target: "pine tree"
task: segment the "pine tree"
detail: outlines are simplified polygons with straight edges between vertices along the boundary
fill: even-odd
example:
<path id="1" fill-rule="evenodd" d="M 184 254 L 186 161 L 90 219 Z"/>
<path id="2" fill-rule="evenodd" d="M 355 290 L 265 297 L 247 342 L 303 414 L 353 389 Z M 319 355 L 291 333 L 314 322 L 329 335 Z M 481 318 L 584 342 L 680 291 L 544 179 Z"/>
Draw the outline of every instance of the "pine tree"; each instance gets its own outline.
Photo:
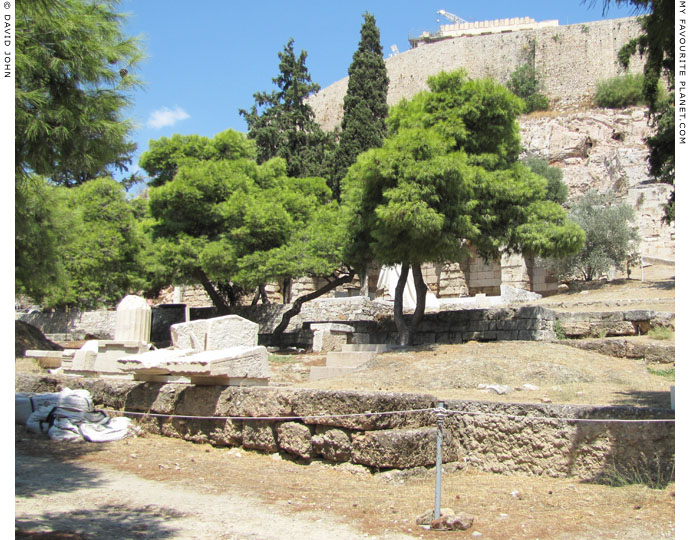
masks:
<path id="1" fill-rule="evenodd" d="M 249 111 L 242 109 L 238 112 L 246 119 L 249 128 L 248 137 L 255 140 L 257 145 L 257 161 L 262 163 L 274 157 L 281 157 L 286 160 L 288 176 L 294 177 L 324 176 L 323 169 L 326 154 L 332 145 L 331 139 L 315 121 L 313 109 L 306 101 L 308 97 L 320 89 L 319 85 L 313 82 L 306 66 L 307 53 L 303 50 L 297 58 L 294 51 L 294 40 L 290 39 L 279 56 L 279 76 L 273 79 L 273 83 L 278 87 L 278 91 L 268 92 L 258 92 L 254 94 L 255 103 Z"/>
<path id="2" fill-rule="evenodd" d="M 339 199 L 341 181 L 360 153 L 371 148 L 381 147 L 387 132 L 385 121 L 388 113 L 387 94 L 389 81 L 383 59 L 379 33 L 374 16 L 366 12 L 364 16 L 364 22 L 361 29 L 361 38 L 349 69 L 348 89 L 344 101 L 344 109 L 339 146 L 336 151 L 333 175 L 330 185 L 335 197 Z"/>
<path id="3" fill-rule="evenodd" d="M 122 113 L 130 103 L 129 92 L 140 83 L 131 73 L 142 55 L 138 39 L 125 36 L 122 31 L 124 16 L 114 11 L 116 2 L 75 0 L 22 1 L 16 2 L 17 22 L 15 101 L 15 141 L 16 179 L 23 183 L 31 172 L 48 177 L 56 184 L 74 186 L 116 170 L 126 170 L 136 146 L 128 137 L 134 126 L 132 122 L 123 118 Z"/>

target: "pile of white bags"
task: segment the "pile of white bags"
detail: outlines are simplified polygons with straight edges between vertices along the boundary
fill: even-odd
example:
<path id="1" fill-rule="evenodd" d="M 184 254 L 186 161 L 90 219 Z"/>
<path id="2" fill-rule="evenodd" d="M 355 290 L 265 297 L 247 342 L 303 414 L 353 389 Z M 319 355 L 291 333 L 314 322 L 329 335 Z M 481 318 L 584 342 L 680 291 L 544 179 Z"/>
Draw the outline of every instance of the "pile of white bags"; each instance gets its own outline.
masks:
<path id="1" fill-rule="evenodd" d="M 103 411 L 94 409 L 90 393 L 86 390 L 73 390 L 66 388 L 58 393 L 32 394 L 28 393 L 15 393 L 15 422 L 26 426 L 29 432 L 47 434 L 52 440 L 85 440 L 91 442 L 106 442 L 119 440 L 137 433 L 137 429 L 128 417 L 111 418 Z"/>

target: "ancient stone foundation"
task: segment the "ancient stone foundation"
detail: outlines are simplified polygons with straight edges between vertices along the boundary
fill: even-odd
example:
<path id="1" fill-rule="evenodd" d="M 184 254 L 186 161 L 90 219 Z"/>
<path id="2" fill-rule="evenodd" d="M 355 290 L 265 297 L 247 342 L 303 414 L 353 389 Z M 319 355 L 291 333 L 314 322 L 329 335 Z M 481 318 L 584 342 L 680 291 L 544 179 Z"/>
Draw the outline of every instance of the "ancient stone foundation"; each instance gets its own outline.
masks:
<path id="1" fill-rule="evenodd" d="M 238 446 L 265 452 L 279 452 L 304 460 L 318 459 L 356 463 L 377 469 L 429 466 L 435 463 L 436 418 L 433 409 L 438 401 L 433 395 L 257 387 L 245 388 L 66 378 L 19 373 L 15 379 L 16 391 L 43 393 L 59 391 L 63 387 L 88 389 L 98 406 L 122 411 L 166 415 L 159 417 L 140 417 L 138 423 L 150 432 L 218 446 Z M 610 474 L 627 474 L 668 481 L 673 477 L 674 465 L 675 423 L 660 420 L 674 419 L 674 411 L 628 407 L 604 407 L 495 403 L 471 401 L 448 401 L 445 408 L 457 412 L 445 419 L 443 457 L 445 462 L 463 462 L 489 472 L 599 480 Z M 236 418 L 201 419 L 187 418 L 192 416 Z M 616 420 L 646 420 L 642 422 L 620 422 Z"/>

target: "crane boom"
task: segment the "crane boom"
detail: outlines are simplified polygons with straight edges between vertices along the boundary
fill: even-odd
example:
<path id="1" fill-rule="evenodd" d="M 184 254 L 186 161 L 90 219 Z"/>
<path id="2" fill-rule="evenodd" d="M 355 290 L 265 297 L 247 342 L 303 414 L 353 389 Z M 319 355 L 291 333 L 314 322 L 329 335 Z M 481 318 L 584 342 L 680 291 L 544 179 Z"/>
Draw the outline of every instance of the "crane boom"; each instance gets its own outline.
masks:
<path id="1" fill-rule="evenodd" d="M 466 23 L 469 22 L 465 20 L 452 13 L 450 13 L 442 9 L 437 11 L 437 15 L 438 14 L 443 16 L 454 23 Z"/>

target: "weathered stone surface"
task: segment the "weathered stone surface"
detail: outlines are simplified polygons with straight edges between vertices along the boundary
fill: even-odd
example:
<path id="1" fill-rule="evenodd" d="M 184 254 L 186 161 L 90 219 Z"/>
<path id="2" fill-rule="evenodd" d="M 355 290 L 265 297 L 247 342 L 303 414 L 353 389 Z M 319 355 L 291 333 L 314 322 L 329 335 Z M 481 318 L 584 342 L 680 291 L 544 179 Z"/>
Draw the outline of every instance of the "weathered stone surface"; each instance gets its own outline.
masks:
<path id="1" fill-rule="evenodd" d="M 120 302 L 117 307 L 116 314 L 115 333 L 114 340 L 119 341 L 138 341 L 146 343 L 150 342 L 152 313 L 151 308 L 143 297 L 132 295 L 127 295 Z"/>
<path id="2" fill-rule="evenodd" d="M 134 372 L 164 374 L 171 373 L 165 364 L 169 361 L 172 361 L 195 353 L 195 349 L 189 349 L 159 349 L 122 357 L 117 360 L 121 370 L 125 372 Z"/>
<path id="3" fill-rule="evenodd" d="M 211 443 L 216 446 L 241 446 L 243 439 L 243 426 L 241 421 L 235 420 L 227 420 L 219 423 L 210 434 L 209 437 Z"/>
<path id="4" fill-rule="evenodd" d="M 277 425 L 276 429 L 276 433 L 279 447 L 283 450 L 289 453 L 305 459 L 312 457 L 314 453 L 312 446 L 312 435 L 309 427 L 297 422 L 285 422 Z"/>
<path id="5" fill-rule="evenodd" d="M 347 344 L 348 336 L 354 333 L 354 326 L 335 323 L 318 323 L 310 325 L 311 330 L 313 333 L 313 344 L 312 348 L 313 352 L 325 352 L 338 351 L 342 350 L 343 345 Z"/>
<path id="6" fill-rule="evenodd" d="M 221 376 L 236 378 L 270 378 L 267 349 L 262 346 L 235 346 L 220 350 L 209 350 L 189 355 L 183 355 L 169 359 L 163 364 L 171 374 Z"/>
<path id="7" fill-rule="evenodd" d="M 352 453 L 352 446 L 350 437 L 346 431 L 335 428 L 325 428 L 321 426 L 317 426 L 316 433 L 312 438 L 313 449 L 316 453 L 321 455 L 326 459 L 332 461 L 349 461 Z"/>
<path id="8" fill-rule="evenodd" d="M 246 448 L 255 449 L 267 452 L 277 452 L 278 446 L 273 429 L 272 422 L 256 420 L 257 421 L 245 421 L 244 424 L 242 438 L 242 446 Z"/>
<path id="9" fill-rule="evenodd" d="M 402 430 L 383 430 L 354 434 L 352 438 L 352 462 L 373 467 L 404 468 L 435 464 L 436 460 L 436 436 L 438 430 L 434 427 Z M 457 460 L 457 454 L 454 450 L 451 441 L 446 440 L 442 452 L 444 462 Z"/>
<path id="10" fill-rule="evenodd" d="M 617 339 L 598 339 L 566 340 L 562 341 L 563 344 L 582 349 L 594 351 L 603 354 L 620 358 L 644 358 L 647 362 L 666 363 L 671 363 L 675 362 L 675 346 L 672 344 L 665 344 L 645 342 L 635 342 L 630 339 Z"/>
<path id="11" fill-rule="evenodd" d="M 174 348 L 192 348 L 198 351 L 207 351 L 224 349 L 236 346 L 257 346 L 259 325 L 236 315 L 228 315 L 226 316 L 175 324 L 170 327 L 172 340 Z"/>

